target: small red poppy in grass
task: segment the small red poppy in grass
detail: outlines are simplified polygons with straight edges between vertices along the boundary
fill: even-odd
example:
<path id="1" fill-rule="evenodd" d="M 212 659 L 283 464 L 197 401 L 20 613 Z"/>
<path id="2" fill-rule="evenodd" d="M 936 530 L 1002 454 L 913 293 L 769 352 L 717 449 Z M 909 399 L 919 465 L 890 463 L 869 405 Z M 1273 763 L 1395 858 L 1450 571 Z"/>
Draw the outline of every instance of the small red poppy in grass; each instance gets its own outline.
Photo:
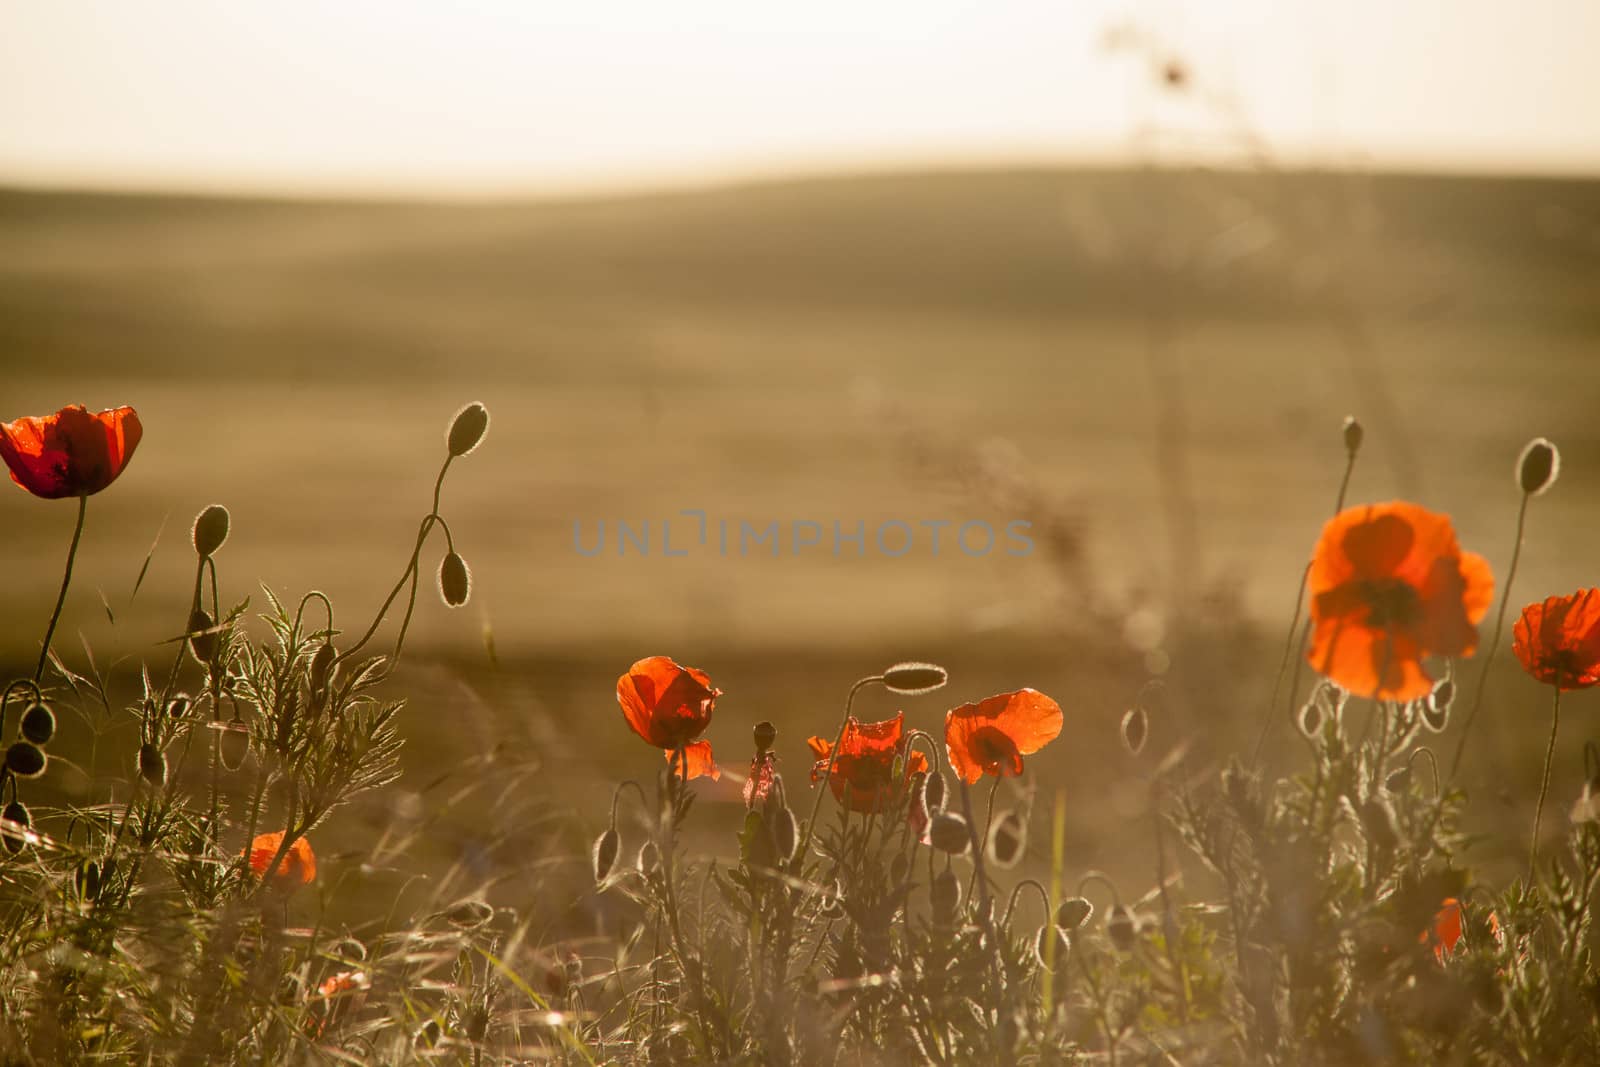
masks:
<path id="1" fill-rule="evenodd" d="M 946 744 L 951 766 L 965 783 L 972 784 L 985 774 L 1000 777 L 1013 777 L 1022 774 L 1024 755 L 1033 754 L 1059 735 L 1063 724 L 1062 708 L 1053 699 L 1030 687 L 1015 692 L 1000 694 L 950 710 L 946 717 Z"/>
<path id="2" fill-rule="evenodd" d="M 316 875 L 316 859 L 308 840 L 302 836 L 292 844 L 269 878 L 266 872 L 284 841 L 285 831 L 257 835 L 245 852 L 251 873 L 258 878 L 265 877 L 274 886 L 287 889 L 312 882 Z"/>
<path id="3" fill-rule="evenodd" d="M 1419 943 L 1431 944 L 1436 960 L 1441 963 L 1454 952 L 1463 935 L 1463 915 L 1459 899 L 1451 897 L 1444 900 L 1433 921 L 1431 929 L 1423 932 L 1418 939 Z M 1496 921 L 1491 914 L 1491 923 Z"/>
<path id="4" fill-rule="evenodd" d="M 1398 501 L 1347 508 L 1325 524 L 1313 556 L 1308 581 L 1314 630 L 1308 658 L 1314 668 L 1346 690 L 1359 695 L 1394 700 L 1416 700 L 1428 695 L 1434 682 L 1421 665 L 1425 656 L 1469 656 L 1478 645 L 1477 625 L 1493 600 L 1493 577 L 1487 562 L 1478 554 L 1461 551 L 1450 518 L 1410 503 Z"/>
<path id="5" fill-rule="evenodd" d="M 1527 673 L 1539 681 L 1567 691 L 1587 688 L 1600 683 L 1600 589 L 1587 588 L 1566 596 L 1554 596 L 1525 607 L 1514 627 L 1514 652 Z"/>
<path id="6" fill-rule="evenodd" d="M 680 772 L 685 780 L 707 775 L 716 780 L 721 774 L 714 761 L 710 741 L 696 741 L 710 723 L 716 698 L 721 695 L 704 672 L 680 666 L 664 655 L 638 660 L 617 682 L 617 697 L 627 724 L 646 742 L 666 751 L 666 757 L 670 764 L 676 751 L 683 750 L 683 765 Z"/>
<path id="7" fill-rule="evenodd" d="M 927 773 L 928 761 L 923 752 L 911 751 L 905 755 L 903 771 L 897 783 L 893 767 L 906 749 L 902 712 L 891 719 L 875 722 L 862 722 L 849 717 L 836 755 L 831 740 L 817 736 L 809 738 L 807 744 L 818 759 L 810 773 L 813 785 L 827 775 L 831 756 L 833 766 L 829 783 L 836 800 L 849 810 L 865 813 L 883 810 L 893 798 L 896 789 L 913 775 Z"/>
<path id="8" fill-rule="evenodd" d="M 0 425 L 0 451 L 14 482 L 34 495 L 48 500 L 93 495 L 108 487 L 123 471 L 142 438 L 142 427 L 135 409 L 126 406 L 90 414 L 82 405 L 68 405 L 52 415 L 20 418 Z"/>

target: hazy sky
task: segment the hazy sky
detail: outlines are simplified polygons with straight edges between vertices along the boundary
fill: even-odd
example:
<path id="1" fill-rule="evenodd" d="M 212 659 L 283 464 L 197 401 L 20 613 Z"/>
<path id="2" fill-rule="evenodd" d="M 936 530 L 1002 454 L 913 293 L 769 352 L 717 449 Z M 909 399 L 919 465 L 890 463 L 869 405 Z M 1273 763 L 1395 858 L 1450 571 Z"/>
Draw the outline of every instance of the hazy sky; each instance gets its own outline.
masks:
<path id="1" fill-rule="evenodd" d="M 1208 155 L 1241 158 L 1239 130 L 1253 129 L 1280 159 L 1360 165 L 1600 172 L 1600 0 L 1246 0 L 1045 2 L 674 0 L 434 0 L 0 0 L 0 182 L 295 191 L 494 192 L 632 186 L 867 165 Z M 1180 56 L 1197 80 L 1187 94 L 1161 91 L 1149 60 L 1104 44 L 1115 25 L 1142 26 Z"/>

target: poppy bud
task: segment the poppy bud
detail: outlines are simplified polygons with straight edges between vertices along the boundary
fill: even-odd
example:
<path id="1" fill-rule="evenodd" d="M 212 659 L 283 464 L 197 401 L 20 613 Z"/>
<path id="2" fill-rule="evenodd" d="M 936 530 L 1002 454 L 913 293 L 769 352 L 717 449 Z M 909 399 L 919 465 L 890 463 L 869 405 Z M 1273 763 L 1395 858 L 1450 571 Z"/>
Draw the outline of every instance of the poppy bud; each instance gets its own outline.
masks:
<path id="1" fill-rule="evenodd" d="M 1301 733 L 1309 740 L 1314 740 L 1321 732 L 1324 722 L 1324 714 L 1320 703 L 1314 696 L 1302 706 L 1297 717 L 1297 726 Z"/>
<path id="2" fill-rule="evenodd" d="M 0 828 L 0 842 L 3 842 L 5 849 L 13 854 L 19 853 L 26 843 L 25 832 L 31 828 L 31 816 L 26 806 L 19 800 L 14 799 L 0 810 L 0 818 L 8 824 Z"/>
<path id="3" fill-rule="evenodd" d="M 484 901 L 475 899 L 467 899 L 459 902 L 451 907 L 445 914 L 446 919 L 452 924 L 460 928 L 468 929 L 480 926 L 493 917 L 494 909 Z"/>
<path id="4" fill-rule="evenodd" d="M 215 655 L 217 634 L 211 631 L 215 623 L 209 613 L 201 609 L 195 609 L 188 618 L 187 632 L 191 635 L 189 639 L 189 647 L 195 658 L 202 666 L 210 666 Z"/>
<path id="5" fill-rule="evenodd" d="M 19 778 L 34 778 L 42 774 L 47 764 L 47 758 L 44 751 L 31 742 L 19 740 L 7 749 L 4 762 L 5 768 L 12 774 Z"/>
<path id="6" fill-rule="evenodd" d="M 482 1041 L 486 1033 L 489 1020 L 489 1014 L 487 1008 L 482 1005 L 475 1005 L 466 1015 L 463 1021 L 463 1034 L 470 1041 L 475 1043 Z"/>
<path id="7" fill-rule="evenodd" d="M 1524 448 L 1518 460 L 1518 481 L 1523 492 L 1528 495 L 1538 495 L 1550 487 L 1559 476 L 1559 453 L 1553 443 L 1543 437 L 1532 439 Z"/>
<path id="8" fill-rule="evenodd" d="M 1000 869 L 1010 869 L 1021 859 L 1026 841 L 1026 824 L 1015 811 L 1005 811 L 996 822 L 990 833 L 987 845 L 987 859 Z"/>
<path id="9" fill-rule="evenodd" d="M 794 855 L 797 845 L 797 826 L 795 816 L 786 804 L 777 810 L 770 818 L 770 825 L 774 850 L 780 862 L 788 862 Z"/>
<path id="10" fill-rule="evenodd" d="M 952 855 L 963 855 L 970 848 L 970 835 L 967 822 L 961 815 L 942 811 L 934 817 L 929 830 L 929 839 L 932 846 Z"/>
<path id="11" fill-rule="evenodd" d="M 593 864 L 596 883 L 604 882 L 614 866 L 620 847 L 620 836 L 617 830 L 612 826 L 597 839 L 593 848 Z"/>
<path id="12" fill-rule="evenodd" d="M 1069 931 L 1076 930 L 1092 917 L 1094 909 L 1090 901 L 1081 896 L 1066 899 L 1058 906 L 1055 917 L 1055 925 Z"/>
<path id="13" fill-rule="evenodd" d="M 1141 752 L 1147 738 L 1148 730 L 1148 715 L 1142 705 L 1136 705 L 1125 713 L 1121 722 L 1121 734 L 1123 743 L 1131 755 L 1137 756 Z"/>
<path id="14" fill-rule="evenodd" d="M 1345 418 L 1342 430 L 1343 441 L 1348 454 L 1354 456 L 1359 450 L 1364 438 L 1364 427 L 1353 415 Z"/>
<path id="15" fill-rule="evenodd" d="M 884 672 L 883 681 L 885 688 L 900 695 L 919 695 L 937 690 L 946 684 L 948 676 L 944 668 L 933 664 L 913 662 L 904 662 L 890 667 Z"/>
<path id="16" fill-rule="evenodd" d="M 1375 846 L 1384 851 L 1392 851 L 1400 842 L 1400 836 L 1395 814 L 1392 808 L 1381 794 L 1375 794 L 1361 806 L 1359 814 L 1368 838 Z"/>
<path id="17" fill-rule="evenodd" d="M 203 559 L 212 556 L 225 542 L 228 536 L 230 527 L 230 516 L 228 510 L 220 504 L 213 504 L 202 510 L 197 517 L 192 528 L 192 542 L 199 557 Z"/>
<path id="18" fill-rule="evenodd" d="M 447 444 L 450 455 L 457 457 L 463 456 L 475 449 L 485 435 L 489 421 L 488 412 L 482 403 L 474 402 L 465 406 L 455 416 L 448 431 Z"/>
<path id="19" fill-rule="evenodd" d="M 753 731 L 753 738 L 757 755 L 763 754 L 771 749 L 775 741 L 777 731 L 774 725 L 769 721 L 764 720 L 755 724 Z"/>
<path id="20" fill-rule="evenodd" d="M 52 738 L 56 728 L 55 716 L 47 704 L 35 703 L 26 708 L 20 720 L 19 731 L 22 738 L 36 745 L 45 746 Z"/>
<path id="21" fill-rule="evenodd" d="M 438 1044 L 441 1034 L 439 1023 L 434 1019 L 428 1019 L 419 1029 L 414 1039 L 415 1046 L 419 1048 L 433 1048 Z"/>
<path id="22" fill-rule="evenodd" d="M 942 810 L 947 788 L 942 772 L 931 772 L 924 784 L 924 800 L 929 813 Z"/>
<path id="23" fill-rule="evenodd" d="M 334 647 L 330 641 L 322 644 L 313 656 L 309 673 L 309 687 L 313 693 L 320 693 L 326 688 L 336 656 Z"/>
<path id="24" fill-rule="evenodd" d="M 1409 766 L 1398 769 L 1390 773 L 1385 780 L 1385 789 L 1392 794 L 1407 792 L 1411 783 L 1412 773 Z"/>
<path id="25" fill-rule="evenodd" d="M 169 700 L 166 706 L 166 710 L 168 717 L 175 720 L 184 718 L 187 714 L 191 707 L 191 701 L 187 695 L 180 693 Z"/>
<path id="26" fill-rule="evenodd" d="M 101 884 L 101 875 L 100 868 L 97 862 L 92 859 L 79 864 L 74 874 L 74 888 L 79 899 L 86 901 L 93 901 L 98 897 Z"/>
<path id="27" fill-rule="evenodd" d="M 164 754 L 160 748 L 153 743 L 147 742 L 140 746 L 138 754 L 139 775 L 152 786 L 159 787 L 165 784 L 167 776 L 167 765 Z"/>
<path id="28" fill-rule="evenodd" d="M 935 876 L 930 886 L 930 904 L 935 921 L 943 925 L 948 925 L 953 922 L 961 899 L 961 888 L 959 878 L 951 868 L 945 868 Z"/>
<path id="29" fill-rule="evenodd" d="M 1107 924 L 1107 934 L 1112 943 L 1118 950 L 1129 951 L 1135 944 L 1138 932 L 1138 924 L 1131 912 L 1121 904 L 1115 904 L 1108 915 Z"/>
<path id="30" fill-rule="evenodd" d="M 842 902 L 842 887 L 836 879 L 831 885 L 828 891 L 824 892 L 819 903 L 819 914 L 823 919 L 833 920 L 843 917 L 844 913 Z"/>
<path id="31" fill-rule="evenodd" d="M 1036 957 L 1040 965 L 1052 971 L 1060 968 L 1068 959 L 1071 949 L 1071 941 L 1065 930 L 1054 924 L 1046 924 L 1039 932 L 1034 945 Z M 1052 953 L 1051 941 L 1054 942 Z"/>
<path id="32" fill-rule="evenodd" d="M 438 575 L 439 588 L 444 602 L 451 607 L 460 607 L 467 603 L 470 596 L 470 573 L 463 558 L 452 551 L 447 554 L 441 563 Z"/>
<path id="33" fill-rule="evenodd" d="M 653 841 L 646 841 L 641 847 L 637 855 L 636 864 L 638 870 L 647 877 L 652 875 L 659 869 L 661 860 L 659 849 Z"/>
<path id="34" fill-rule="evenodd" d="M 219 740 L 219 757 L 224 768 L 230 771 L 237 771 L 245 760 L 249 747 L 249 732 L 244 723 L 236 718 L 223 731 Z"/>

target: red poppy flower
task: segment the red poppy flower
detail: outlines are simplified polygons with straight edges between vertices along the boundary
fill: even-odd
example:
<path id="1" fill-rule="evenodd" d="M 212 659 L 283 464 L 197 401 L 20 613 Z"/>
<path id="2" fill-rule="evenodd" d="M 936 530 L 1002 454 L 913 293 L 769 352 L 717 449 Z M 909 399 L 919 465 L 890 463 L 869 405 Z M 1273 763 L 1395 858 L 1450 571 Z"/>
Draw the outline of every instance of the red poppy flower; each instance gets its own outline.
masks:
<path id="1" fill-rule="evenodd" d="M 343 971 L 335 974 L 324 980 L 318 987 L 318 993 L 322 998 L 327 999 L 348 991 L 359 988 L 364 990 L 370 988 L 370 979 L 364 971 Z"/>
<path id="2" fill-rule="evenodd" d="M 891 719 L 867 723 L 848 717 L 837 754 L 833 756 L 833 768 L 829 783 L 836 800 L 850 810 L 864 813 L 882 810 L 891 800 L 897 785 L 893 766 L 905 747 L 902 712 Z M 833 742 L 813 735 L 807 743 L 818 758 L 811 772 L 811 781 L 815 784 L 827 773 Z M 900 782 L 917 773 L 926 773 L 928 766 L 926 755 L 912 750 L 906 757 Z"/>
<path id="3" fill-rule="evenodd" d="M 1463 936 L 1463 917 L 1460 902 L 1455 898 L 1446 898 L 1434 919 L 1431 930 L 1423 932 L 1418 939 L 1423 944 L 1431 943 L 1435 957 L 1441 964 L 1453 952 Z M 1490 922 L 1497 922 L 1492 914 Z"/>
<path id="4" fill-rule="evenodd" d="M 1021 775 L 1023 767 L 1022 756 L 1034 753 L 1059 735 L 1063 722 L 1061 707 L 1052 699 L 1030 687 L 1019 691 L 991 696 L 977 703 L 963 705 L 948 712 L 946 718 L 946 742 L 950 764 L 965 783 L 973 784 L 984 774 L 1000 777 Z"/>
<path id="5" fill-rule="evenodd" d="M 706 775 L 716 780 L 721 775 L 714 762 L 710 741 L 695 741 L 709 724 L 716 698 L 721 695 L 704 672 L 680 666 L 667 657 L 657 656 L 639 660 L 617 682 L 617 697 L 628 725 L 645 741 L 666 751 L 666 758 L 671 762 L 676 749 L 684 752 L 683 776 L 686 780 Z"/>
<path id="6" fill-rule="evenodd" d="M 142 425 L 133 407 L 123 407 L 92 414 L 81 405 L 70 405 L 50 416 L 22 417 L 10 423 L 0 423 L 0 451 L 14 482 L 37 497 L 52 499 L 92 495 L 108 487 L 123 471 L 142 437 Z"/>
<path id="7" fill-rule="evenodd" d="M 1588 588 L 1567 596 L 1554 596 L 1524 608 L 1514 628 L 1514 651 L 1526 671 L 1536 679 L 1564 690 L 1583 689 L 1600 683 L 1600 590 Z"/>
<path id="8" fill-rule="evenodd" d="M 1325 524 L 1314 554 L 1308 580 L 1314 633 L 1308 657 L 1314 668 L 1346 690 L 1364 696 L 1405 701 L 1427 696 L 1434 682 L 1420 663 L 1425 656 L 1470 656 L 1479 640 L 1476 627 L 1493 600 L 1493 576 L 1483 557 L 1460 549 L 1450 519 L 1411 503 L 1393 502 L 1348 508 Z"/>
<path id="9" fill-rule="evenodd" d="M 300 884 L 309 884 L 315 877 L 317 867 L 314 853 L 307 839 L 301 836 L 294 842 L 270 876 L 271 883 L 282 888 L 292 888 Z M 286 834 L 280 831 L 258 835 L 245 852 L 251 872 L 258 877 L 267 877 L 267 869 L 276 855 Z"/>

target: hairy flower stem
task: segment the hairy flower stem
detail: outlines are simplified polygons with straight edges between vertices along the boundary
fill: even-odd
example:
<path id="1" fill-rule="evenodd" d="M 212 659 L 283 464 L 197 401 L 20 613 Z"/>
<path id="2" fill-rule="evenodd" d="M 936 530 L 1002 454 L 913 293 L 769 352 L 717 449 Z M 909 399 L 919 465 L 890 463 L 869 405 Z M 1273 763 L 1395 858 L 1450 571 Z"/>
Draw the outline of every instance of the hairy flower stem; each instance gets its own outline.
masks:
<path id="1" fill-rule="evenodd" d="M 80 543 L 86 512 L 87 495 L 79 495 L 78 500 L 78 508 L 75 526 L 67 556 L 60 590 L 44 636 L 39 658 L 33 678 L 36 683 L 42 676 L 45 665 L 48 661 L 52 639 L 61 614 L 70 583 L 76 554 Z"/>
<path id="2" fill-rule="evenodd" d="M 1001 780 L 997 775 L 992 784 L 987 799 L 986 816 L 982 833 L 976 840 L 975 849 L 980 851 L 987 845 L 992 822 L 996 794 Z M 968 900 L 972 896 L 979 874 L 982 869 L 981 865 L 975 864 L 966 893 Z M 968 817 L 970 822 L 970 813 Z"/>
<path id="3" fill-rule="evenodd" d="M 979 910 L 986 933 L 989 951 L 988 956 L 989 983 L 993 1001 L 994 1024 L 998 1030 L 999 1045 L 997 1062 L 1009 1065 L 1013 1060 L 1009 1021 L 1005 1016 L 1002 1007 L 1003 994 L 999 958 L 1001 947 L 995 923 L 985 866 L 982 842 L 977 839 L 969 788 L 964 778 L 959 777 L 962 805 L 962 813 L 967 822 L 970 844 L 973 851 Z"/>
<path id="4" fill-rule="evenodd" d="M 1295 668 L 1289 691 L 1289 710 L 1292 715 L 1310 624 L 1309 618 L 1301 629 L 1297 647 L 1294 638 L 1294 632 L 1302 610 L 1312 564 L 1308 562 L 1303 570 L 1296 596 L 1294 611 L 1286 634 L 1283 654 L 1252 757 L 1252 765 L 1258 765 L 1273 722 L 1281 686 L 1291 658 L 1295 658 Z M 1347 454 L 1347 461 L 1336 500 L 1334 515 L 1343 511 L 1357 453 L 1351 449 Z"/>
<path id="5" fill-rule="evenodd" d="M 1527 881 L 1529 887 L 1534 886 L 1539 835 L 1543 807 L 1548 789 L 1559 724 L 1560 698 L 1561 690 L 1557 685 L 1554 690 L 1552 717 L 1552 725 L 1544 763 L 1540 791 L 1537 804 L 1530 848 Z"/>
<path id="6" fill-rule="evenodd" d="M 1449 777 L 1453 781 L 1459 771 L 1469 735 L 1482 701 L 1490 671 L 1502 639 L 1504 622 L 1513 584 L 1515 580 L 1524 538 L 1525 521 L 1531 494 L 1524 493 L 1519 510 L 1513 552 L 1497 615 L 1495 630 L 1478 677 L 1473 699 L 1463 724 L 1452 763 Z"/>

